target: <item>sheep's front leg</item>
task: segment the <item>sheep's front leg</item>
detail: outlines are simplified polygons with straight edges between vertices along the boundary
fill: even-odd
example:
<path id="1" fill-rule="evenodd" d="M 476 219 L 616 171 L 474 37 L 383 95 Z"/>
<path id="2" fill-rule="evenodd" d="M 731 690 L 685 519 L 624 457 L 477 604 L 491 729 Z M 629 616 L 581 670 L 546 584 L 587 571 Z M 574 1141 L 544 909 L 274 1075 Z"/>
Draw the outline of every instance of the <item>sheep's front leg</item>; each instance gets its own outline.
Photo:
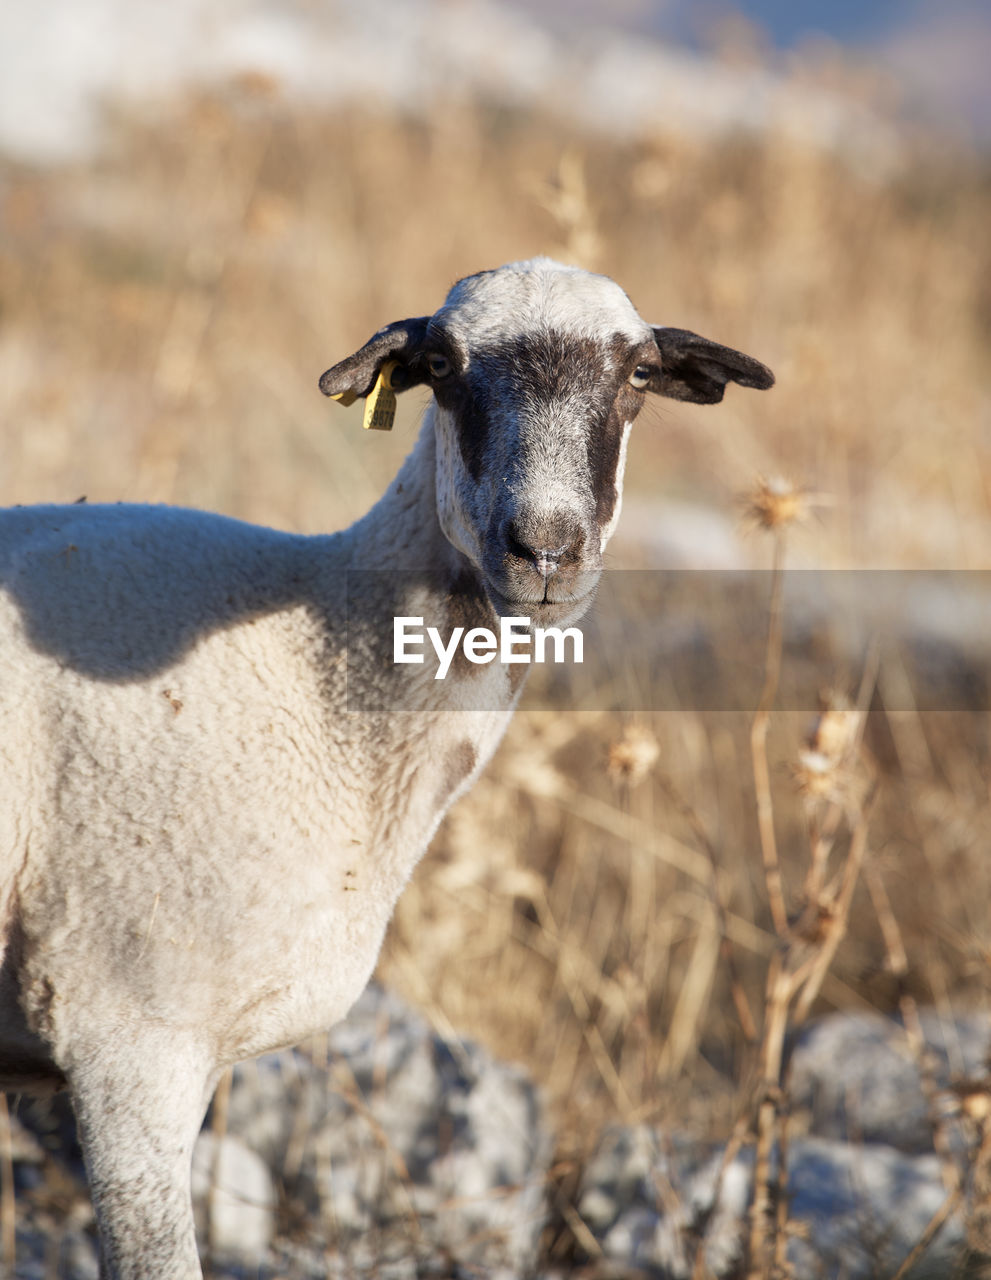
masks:
<path id="1" fill-rule="evenodd" d="M 104 1280 L 199 1280 L 202 1275 L 196 1246 L 190 1189 L 192 1151 L 216 1077 L 196 1054 L 156 1032 L 142 1043 L 132 1026 L 121 1031 L 68 1072 L 102 1245 L 101 1276 Z"/>

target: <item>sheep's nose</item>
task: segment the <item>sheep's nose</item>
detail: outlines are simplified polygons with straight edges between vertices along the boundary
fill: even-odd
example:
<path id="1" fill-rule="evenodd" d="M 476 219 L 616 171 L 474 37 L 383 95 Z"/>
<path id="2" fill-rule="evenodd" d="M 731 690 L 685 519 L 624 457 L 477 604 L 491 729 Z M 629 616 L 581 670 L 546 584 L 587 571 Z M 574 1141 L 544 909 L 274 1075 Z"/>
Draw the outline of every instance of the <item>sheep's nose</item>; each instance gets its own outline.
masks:
<path id="1" fill-rule="evenodd" d="M 529 563 L 546 579 L 558 571 L 563 558 L 579 549 L 583 541 L 583 535 L 575 523 L 566 519 L 560 519 L 527 527 L 517 520 L 508 524 L 505 535 L 507 548 L 510 554 Z"/>

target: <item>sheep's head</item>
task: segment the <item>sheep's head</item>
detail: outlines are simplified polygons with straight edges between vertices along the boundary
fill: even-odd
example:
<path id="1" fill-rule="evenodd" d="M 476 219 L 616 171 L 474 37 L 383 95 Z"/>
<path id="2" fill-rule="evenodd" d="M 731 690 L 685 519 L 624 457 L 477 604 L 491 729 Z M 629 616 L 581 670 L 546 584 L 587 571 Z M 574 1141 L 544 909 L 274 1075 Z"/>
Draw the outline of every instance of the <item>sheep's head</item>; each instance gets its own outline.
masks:
<path id="1" fill-rule="evenodd" d="M 600 574 L 602 554 L 619 516 L 627 437 L 648 392 L 700 403 L 718 403 L 728 381 L 763 390 L 773 384 L 773 374 L 756 360 L 684 330 L 649 326 L 612 279 L 537 258 L 459 280 L 436 315 L 390 324 L 358 352 L 322 375 L 321 388 L 328 395 L 369 393 L 385 360 L 399 361 L 393 385 L 429 384 L 435 397 L 437 515 L 446 538 L 479 569 L 494 608 L 501 614 L 524 614 L 545 625 L 579 615 Z"/>

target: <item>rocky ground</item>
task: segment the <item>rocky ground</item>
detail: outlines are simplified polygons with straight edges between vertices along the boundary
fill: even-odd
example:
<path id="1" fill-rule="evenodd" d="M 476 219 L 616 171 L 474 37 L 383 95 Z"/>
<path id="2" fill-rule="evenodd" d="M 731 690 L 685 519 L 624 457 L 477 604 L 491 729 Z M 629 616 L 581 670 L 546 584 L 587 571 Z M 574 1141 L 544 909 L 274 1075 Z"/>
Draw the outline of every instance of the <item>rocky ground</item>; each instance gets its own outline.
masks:
<path id="1" fill-rule="evenodd" d="M 747 1237 L 755 1158 L 752 1146 L 732 1148 L 642 1126 L 613 1127 L 602 1134 L 569 1206 L 551 1192 L 555 1137 L 537 1090 L 522 1069 L 496 1062 L 475 1044 L 446 1040 L 394 995 L 374 986 L 318 1050 L 290 1052 L 241 1066 L 208 1117 L 194 1159 L 194 1189 L 203 1251 L 220 1277 L 498 1277 L 565 1275 L 568 1267 L 548 1265 L 541 1249 L 548 1224 L 565 1216 L 586 1254 L 571 1269 L 598 1276 L 690 1277 L 700 1248 L 711 1276 L 737 1276 Z M 978 1126 L 968 1129 L 967 1112 L 978 1120 L 991 1023 L 982 1016 L 947 1021 L 927 1012 L 920 1021 L 927 1049 L 913 1052 L 900 1025 L 872 1015 L 836 1014 L 810 1026 L 793 1047 L 789 1079 L 794 1133 L 787 1154 L 789 1258 L 796 1276 L 862 1278 L 894 1275 L 947 1198 L 947 1177 L 957 1169 L 965 1191 L 910 1274 L 915 1277 L 977 1274 L 973 1245 L 980 1235 Z M 45 1107 L 22 1100 L 13 1108 L 14 1164 L 18 1195 L 17 1278 L 87 1280 L 98 1275 L 94 1233 L 70 1111 L 62 1099 Z"/>

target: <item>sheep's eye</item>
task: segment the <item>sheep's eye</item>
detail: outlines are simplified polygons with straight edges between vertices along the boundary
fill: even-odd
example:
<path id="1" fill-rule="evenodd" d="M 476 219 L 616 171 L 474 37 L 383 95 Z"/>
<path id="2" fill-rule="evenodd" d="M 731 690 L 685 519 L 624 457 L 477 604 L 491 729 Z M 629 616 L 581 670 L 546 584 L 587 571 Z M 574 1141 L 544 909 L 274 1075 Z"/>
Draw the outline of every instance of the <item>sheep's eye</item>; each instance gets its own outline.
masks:
<path id="1" fill-rule="evenodd" d="M 432 354 L 427 357 L 427 362 L 431 376 L 438 379 L 446 377 L 451 373 L 452 369 L 450 361 L 442 355 L 438 354 Z"/>
<path id="2" fill-rule="evenodd" d="M 630 385 L 636 389 L 641 390 L 645 389 L 649 384 L 653 371 L 649 366 L 642 365 L 637 367 L 628 379 Z"/>

